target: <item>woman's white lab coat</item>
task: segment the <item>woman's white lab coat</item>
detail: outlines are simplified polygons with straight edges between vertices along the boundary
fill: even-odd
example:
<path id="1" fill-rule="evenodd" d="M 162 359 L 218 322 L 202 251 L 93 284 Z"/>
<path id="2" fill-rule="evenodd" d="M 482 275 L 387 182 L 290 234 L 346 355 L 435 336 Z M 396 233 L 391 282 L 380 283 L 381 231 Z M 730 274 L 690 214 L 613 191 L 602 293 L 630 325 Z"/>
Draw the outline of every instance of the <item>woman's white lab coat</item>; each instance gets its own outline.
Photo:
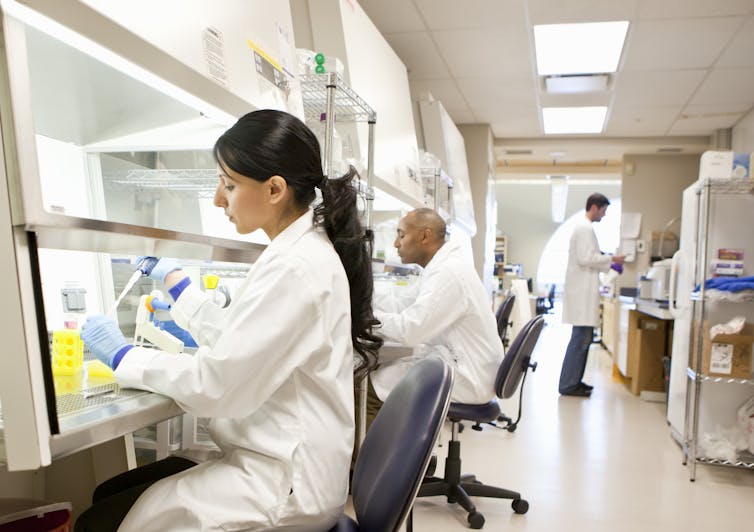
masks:
<path id="1" fill-rule="evenodd" d="M 211 418 L 210 433 L 225 455 L 155 483 L 138 499 L 119 530 L 143 532 L 173 530 L 252 530 L 287 527 L 299 530 L 326 530 L 336 521 L 347 498 L 348 475 L 354 435 L 353 390 L 353 350 L 351 341 L 349 285 L 341 262 L 324 232 L 313 227 L 311 209 L 276 237 L 257 260 L 226 310 L 217 308 L 192 284 L 177 299 L 171 313 L 177 324 L 189 330 L 200 346 L 195 355 L 172 355 L 154 349 L 134 348 L 126 355 L 114 373 L 120 385 L 146 389 L 172 397 L 187 413 Z"/>
<path id="2" fill-rule="evenodd" d="M 613 256 L 602 254 L 599 249 L 598 242 L 590 220 L 585 216 L 575 225 L 570 241 L 566 274 L 564 286 L 564 296 L 562 322 L 573 325 L 597 327 L 599 323 L 599 272 L 608 272 Z"/>
<path id="3" fill-rule="evenodd" d="M 386 312 L 375 310 L 375 317 L 383 324 L 377 331 L 386 338 L 414 348 L 414 355 L 383 364 L 370 377 L 378 397 L 383 400 L 406 372 L 420 359 L 427 356 L 438 356 L 454 368 L 455 376 L 451 395 L 453 402 L 484 403 L 494 398 L 494 383 L 498 367 L 503 357 L 503 349 L 488 296 L 470 259 L 466 256 L 458 243 L 449 240 L 438 250 L 422 272 L 416 291 L 416 297 L 401 311 Z M 374 300 L 378 309 L 381 302 Z"/>

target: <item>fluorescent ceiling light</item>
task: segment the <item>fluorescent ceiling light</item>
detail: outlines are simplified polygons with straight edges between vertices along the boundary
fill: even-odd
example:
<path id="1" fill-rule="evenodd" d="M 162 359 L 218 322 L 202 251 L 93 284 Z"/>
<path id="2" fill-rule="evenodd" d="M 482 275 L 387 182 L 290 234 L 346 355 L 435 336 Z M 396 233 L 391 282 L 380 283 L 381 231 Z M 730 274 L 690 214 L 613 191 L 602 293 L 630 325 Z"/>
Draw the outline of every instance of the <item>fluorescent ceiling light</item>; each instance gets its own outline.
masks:
<path id="1" fill-rule="evenodd" d="M 628 27 L 628 21 L 611 22 L 541 25 L 534 26 L 534 34 L 538 74 L 542 76 L 547 75 L 570 74 L 609 73 L 617 70 Z"/>
<path id="2" fill-rule="evenodd" d="M 582 93 L 604 91 L 607 89 L 608 75 L 602 74 L 595 74 L 593 75 L 576 75 L 554 76 L 549 76 L 545 78 L 545 86 L 548 93 L 553 94 Z"/>
<path id="3" fill-rule="evenodd" d="M 551 217 L 553 222 L 557 223 L 561 223 L 564 221 L 567 201 L 568 189 L 568 176 L 552 176 L 548 175 L 547 177 L 551 185 Z"/>
<path id="4" fill-rule="evenodd" d="M 607 109 L 604 105 L 597 107 L 551 107 L 542 109 L 545 134 L 577 134 L 598 133 L 602 132 Z"/>

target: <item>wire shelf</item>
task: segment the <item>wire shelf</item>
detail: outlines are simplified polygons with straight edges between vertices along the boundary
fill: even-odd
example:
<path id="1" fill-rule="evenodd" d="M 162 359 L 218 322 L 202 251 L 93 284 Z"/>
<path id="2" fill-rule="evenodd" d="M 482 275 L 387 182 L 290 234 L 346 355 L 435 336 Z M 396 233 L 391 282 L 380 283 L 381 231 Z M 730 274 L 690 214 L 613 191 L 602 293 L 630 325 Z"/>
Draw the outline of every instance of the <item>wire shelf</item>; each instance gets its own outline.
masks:
<path id="1" fill-rule="evenodd" d="M 335 89 L 334 100 L 334 114 L 337 122 L 357 122 L 361 121 L 372 122 L 376 121 L 376 112 L 346 84 L 340 76 L 334 73 L 323 74 L 307 75 L 300 78 L 306 120 L 318 122 L 321 114 L 325 112 L 327 107 L 328 85 L 332 85 Z"/>
<path id="2" fill-rule="evenodd" d="M 715 302 L 726 301 L 735 303 L 746 302 L 750 302 L 754 301 L 754 290 L 744 290 L 737 292 L 731 292 L 713 289 L 705 289 L 705 301 Z M 697 302 L 702 301 L 701 295 L 699 291 L 694 291 L 691 295 L 690 299 Z"/>
<path id="3" fill-rule="evenodd" d="M 739 451 L 737 454 L 736 460 L 732 461 L 730 460 L 706 457 L 697 457 L 697 462 L 716 465 L 728 466 L 741 468 L 754 469 L 754 454 L 747 451 Z"/>
<path id="4" fill-rule="evenodd" d="M 708 178 L 701 181 L 696 189 L 699 193 L 709 186 L 709 191 L 713 193 L 730 194 L 737 194 L 754 193 L 754 179 L 738 178 Z"/>
<path id="5" fill-rule="evenodd" d="M 135 169 L 112 173 L 108 175 L 107 183 L 115 188 L 166 190 L 172 192 L 185 192 L 197 195 L 201 197 L 213 197 L 218 183 L 218 176 L 216 168 L 210 169 Z"/>
<path id="6" fill-rule="evenodd" d="M 726 383 L 745 384 L 754 385 L 754 379 L 747 379 L 708 375 L 701 373 L 697 373 L 694 369 L 687 367 L 686 371 L 689 378 L 694 379 L 698 378 L 704 382 Z"/>

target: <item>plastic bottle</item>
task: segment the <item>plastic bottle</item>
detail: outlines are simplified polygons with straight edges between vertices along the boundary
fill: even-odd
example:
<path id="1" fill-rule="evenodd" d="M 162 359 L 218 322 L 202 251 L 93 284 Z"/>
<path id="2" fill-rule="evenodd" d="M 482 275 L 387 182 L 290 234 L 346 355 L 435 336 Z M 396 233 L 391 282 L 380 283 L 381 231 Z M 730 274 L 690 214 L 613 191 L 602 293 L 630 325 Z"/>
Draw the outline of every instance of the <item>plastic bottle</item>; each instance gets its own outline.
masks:
<path id="1" fill-rule="evenodd" d="M 333 125 L 331 160 L 332 160 L 331 169 L 329 177 L 339 177 L 343 172 L 343 146 L 342 139 Z M 324 172 L 325 158 L 326 119 L 326 113 L 321 113 L 319 122 L 316 126 L 312 128 L 320 144 Z"/>
<path id="2" fill-rule="evenodd" d="M 338 76 L 343 77 L 344 73 L 344 64 L 336 57 L 326 56 L 320 52 L 315 55 L 314 58 L 315 65 L 314 69 L 317 74 L 323 74 L 327 72 L 335 72 Z"/>

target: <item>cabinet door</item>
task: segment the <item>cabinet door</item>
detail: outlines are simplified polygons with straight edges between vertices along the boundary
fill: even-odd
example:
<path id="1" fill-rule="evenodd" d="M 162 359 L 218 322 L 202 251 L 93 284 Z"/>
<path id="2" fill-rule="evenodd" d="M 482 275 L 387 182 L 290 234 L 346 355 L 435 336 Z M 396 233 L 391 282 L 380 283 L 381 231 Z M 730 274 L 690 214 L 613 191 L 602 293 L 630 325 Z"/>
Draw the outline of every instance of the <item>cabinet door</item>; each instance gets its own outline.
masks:
<path id="1" fill-rule="evenodd" d="M 615 362 L 621 374 L 626 377 L 630 377 L 629 350 L 629 345 L 631 313 L 635 312 L 630 305 L 621 304 L 619 311 L 618 336 L 617 356 L 615 356 Z"/>

